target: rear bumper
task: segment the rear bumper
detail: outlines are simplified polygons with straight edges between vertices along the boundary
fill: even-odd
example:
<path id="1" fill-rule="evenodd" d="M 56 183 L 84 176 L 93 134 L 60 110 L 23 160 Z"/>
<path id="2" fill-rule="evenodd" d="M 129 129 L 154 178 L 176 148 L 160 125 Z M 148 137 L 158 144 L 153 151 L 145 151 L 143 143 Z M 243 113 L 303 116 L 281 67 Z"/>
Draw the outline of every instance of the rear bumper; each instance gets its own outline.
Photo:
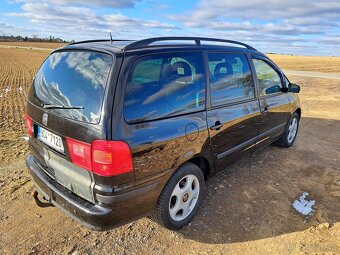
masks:
<path id="1" fill-rule="evenodd" d="M 143 187 L 123 194 L 101 197 L 101 200 L 106 200 L 107 204 L 89 202 L 76 195 L 52 179 L 46 174 L 44 172 L 33 156 L 29 155 L 26 159 L 26 164 L 34 182 L 39 192 L 52 204 L 61 210 L 66 214 L 81 224 L 93 230 L 106 230 L 121 225 L 144 215 L 148 212 L 153 209 L 163 186 L 163 182 L 166 181 L 166 177 L 155 181 L 151 184 Z"/>

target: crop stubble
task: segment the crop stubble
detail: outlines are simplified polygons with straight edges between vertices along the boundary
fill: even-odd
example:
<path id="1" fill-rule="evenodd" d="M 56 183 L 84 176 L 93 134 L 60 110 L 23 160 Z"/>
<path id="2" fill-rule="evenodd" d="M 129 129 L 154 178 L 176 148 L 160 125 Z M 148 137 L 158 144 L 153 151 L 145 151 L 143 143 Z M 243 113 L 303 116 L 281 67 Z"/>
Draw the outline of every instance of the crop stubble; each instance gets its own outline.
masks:
<path id="1" fill-rule="evenodd" d="M 35 73 L 48 54 L 48 52 L 35 51 L 24 49 L 10 49 L 0 48 L 0 128 L 1 132 L 0 143 L 0 162 L 8 162 L 22 155 L 27 149 L 26 141 L 21 136 L 26 136 L 24 121 L 24 116 L 26 104 L 25 101 L 25 96 L 32 81 Z"/>

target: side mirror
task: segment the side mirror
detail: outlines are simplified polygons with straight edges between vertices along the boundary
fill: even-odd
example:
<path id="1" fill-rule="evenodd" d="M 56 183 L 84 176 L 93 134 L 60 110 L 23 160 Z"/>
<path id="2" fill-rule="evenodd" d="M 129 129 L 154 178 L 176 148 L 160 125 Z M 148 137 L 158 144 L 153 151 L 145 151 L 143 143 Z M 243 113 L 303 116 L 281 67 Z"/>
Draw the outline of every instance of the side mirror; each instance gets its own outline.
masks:
<path id="1" fill-rule="evenodd" d="M 288 92 L 297 93 L 301 92 L 300 91 L 300 86 L 296 84 L 290 83 L 288 86 Z"/>
<path id="2" fill-rule="evenodd" d="M 275 85 L 273 86 L 272 86 L 266 89 L 265 92 L 267 95 L 270 94 L 272 94 L 277 93 L 282 91 L 282 89 L 280 85 Z"/>

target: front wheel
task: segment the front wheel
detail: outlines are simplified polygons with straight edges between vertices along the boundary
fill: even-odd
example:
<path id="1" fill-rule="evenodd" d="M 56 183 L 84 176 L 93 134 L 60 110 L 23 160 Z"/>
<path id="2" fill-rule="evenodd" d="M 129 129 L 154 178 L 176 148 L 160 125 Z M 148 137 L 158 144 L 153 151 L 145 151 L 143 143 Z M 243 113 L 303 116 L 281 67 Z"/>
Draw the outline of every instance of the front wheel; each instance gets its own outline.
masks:
<path id="1" fill-rule="evenodd" d="M 286 148 L 292 146 L 296 138 L 299 126 L 299 115 L 296 113 L 294 113 L 291 118 L 285 131 L 281 138 L 276 141 L 275 144 L 275 145 Z"/>
<path id="2" fill-rule="evenodd" d="M 168 229 L 177 230 L 188 224 L 192 219 L 196 213 L 203 197 L 204 185 L 204 177 L 202 171 L 197 165 L 190 163 L 186 163 L 179 167 L 166 184 L 158 200 L 156 211 L 158 221 Z"/>

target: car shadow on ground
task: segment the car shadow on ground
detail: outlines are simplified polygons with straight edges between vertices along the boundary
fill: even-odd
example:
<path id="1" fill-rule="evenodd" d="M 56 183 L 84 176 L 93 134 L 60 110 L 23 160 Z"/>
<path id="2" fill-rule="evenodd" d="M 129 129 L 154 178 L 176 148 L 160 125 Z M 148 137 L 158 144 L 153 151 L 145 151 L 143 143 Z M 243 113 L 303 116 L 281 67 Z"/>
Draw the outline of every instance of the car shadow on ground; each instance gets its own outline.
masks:
<path id="1" fill-rule="evenodd" d="M 334 223 L 340 221 L 340 171 L 339 167 L 340 153 L 338 135 L 340 131 L 340 121 L 314 118 L 302 118 L 298 137 L 293 147 L 286 149 L 279 148 L 272 145 L 222 172 L 207 182 L 205 198 L 197 214 L 191 223 L 178 232 L 185 238 L 207 243 L 222 243 L 239 242 L 262 239 L 306 229 L 324 222 Z M 296 212 L 291 203 L 300 196 L 303 191 L 309 192 L 309 199 L 316 199 L 315 211 L 311 217 L 305 217 Z"/>

